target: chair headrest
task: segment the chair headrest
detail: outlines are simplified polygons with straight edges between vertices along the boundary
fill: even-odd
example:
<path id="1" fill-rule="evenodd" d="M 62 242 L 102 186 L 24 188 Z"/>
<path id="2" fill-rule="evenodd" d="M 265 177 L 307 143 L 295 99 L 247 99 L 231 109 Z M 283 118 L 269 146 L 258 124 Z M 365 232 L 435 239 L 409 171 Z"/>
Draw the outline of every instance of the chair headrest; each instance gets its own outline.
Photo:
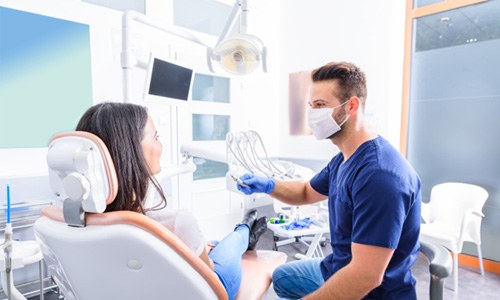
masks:
<path id="1" fill-rule="evenodd" d="M 47 155 L 47 161 L 49 169 L 49 178 L 52 190 L 59 199 L 63 201 L 64 218 L 67 224 L 74 226 L 84 226 L 84 212 L 103 213 L 108 204 L 114 201 L 117 193 L 118 183 L 115 169 L 107 147 L 100 138 L 90 133 L 81 131 L 75 131 L 55 135 L 50 142 Z"/>

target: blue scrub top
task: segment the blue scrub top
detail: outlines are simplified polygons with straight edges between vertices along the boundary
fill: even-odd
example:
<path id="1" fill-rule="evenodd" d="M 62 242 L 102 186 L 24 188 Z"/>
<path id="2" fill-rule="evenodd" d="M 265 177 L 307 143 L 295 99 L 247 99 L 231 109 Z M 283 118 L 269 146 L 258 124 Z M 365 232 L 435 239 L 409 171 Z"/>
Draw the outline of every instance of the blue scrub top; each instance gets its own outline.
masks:
<path id="1" fill-rule="evenodd" d="M 328 195 L 329 207 L 331 244 L 333 252 L 321 262 L 321 271 L 325 280 L 349 263 L 352 257 L 351 243 L 356 243 L 395 249 L 393 256 L 386 270 L 382 284 L 370 292 L 365 299 L 416 299 L 415 282 L 410 269 L 418 257 L 419 245 L 418 240 L 420 228 L 421 184 L 419 177 L 409 164 L 392 145 L 380 136 L 362 144 L 348 160 L 344 163 L 342 152 L 335 156 L 325 168 L 310 180 L 311 187 L 321 194 Z"/>

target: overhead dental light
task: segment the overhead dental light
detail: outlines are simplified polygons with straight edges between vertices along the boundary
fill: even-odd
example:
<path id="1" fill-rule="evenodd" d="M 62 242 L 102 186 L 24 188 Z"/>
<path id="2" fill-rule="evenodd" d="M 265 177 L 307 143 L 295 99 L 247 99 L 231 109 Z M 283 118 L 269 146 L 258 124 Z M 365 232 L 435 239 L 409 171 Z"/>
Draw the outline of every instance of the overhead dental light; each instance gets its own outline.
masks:
<path id="1" fill-rule="evenodd" d="M 230 15 L 222 32 L 214 48 L 208 48 L 207 55 L 207 60 L 209 68 L 213 73 L 212 60 L 217 61 L 224 70 L 235 75 L 244 75 L 254 71 L 262 64 L 263 71 L 267 72 L 266 60 L 267 52 L 266 48 L 263 43 L 258 37 L 246 33 L 247 27 L 248 5 L 246 0 L 236 0 Z M 228 37 L 239 14 L 240 20 L 239 33 Z"/>
<path id="2" fill-rule="evenodd" d="M 129 10 L 124 13 L 122 19 L 122 54 L 121 61 L 123 73 L 123 90 L 125 102 L 130 102 L 132 97 L 132 70 L 137 67 L 146 68 L 147 64 L 137 59 L 132 51 L 132 44 L 131 37 L 133 24 L 137 22 L 201 45 L 207 48 L 207 61 L 208 67 L 211 72 L 215 73 L 212 64 L 212 60 L 216 61 L 220 64 L 221 68 L 230 73 L 238 75 L 244 75 L 256 70 L 261 63 L 263 71 L 267 73 L 266 58 L 266 48 L 258 37 L 246 33 L 247 23 L 248 6 L 246 0 L 236 0 L 229 17 L 221 34 L 215 46 L 212 48 L 191 33 L 174 27 L 161 25 L 150 19 L 145 15 L 132 10 Z M 240 20 L 239 33 L 228 37 L 238 16 L 240 16 Z"/>

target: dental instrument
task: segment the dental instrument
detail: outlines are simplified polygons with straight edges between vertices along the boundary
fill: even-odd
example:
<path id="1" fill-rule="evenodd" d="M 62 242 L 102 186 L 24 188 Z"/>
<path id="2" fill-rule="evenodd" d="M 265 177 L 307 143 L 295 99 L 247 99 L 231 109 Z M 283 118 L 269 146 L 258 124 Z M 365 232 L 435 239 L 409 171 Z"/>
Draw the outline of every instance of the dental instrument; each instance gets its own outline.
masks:
<path id="1" fill-rule="evenodd" d="M 231 174 L 232 175 L 230 175 L 233 180 L 238 184 L 243 187 L 248 188 L 249 188 L 251 187 L 246 184 L 239 178 Z"/>
<path id="2" fill-rule="evenodd" d="M 227 162 L 232 170 L 247 172 L 254 174 L 283 179 L 284 180 L 289 179 L 301 180 L 301 176 L 295 172 L 294 163 L 283 161 L 270 159 L 261 137 L 256 131 L 251 130 L 246 132 L 231 132 L 226 135 L 226 148 Z"/>
<path id="3" fill-rule="evenodd" d="M 5 227 L 4 236 L 4 243 L 1 247 L 4 249 L 5 259 L 5 287 L 8 298 L 10 300 L 12 299 L 12 293 L 15 288 L 13 285 L 12 270 L 11 265 L 12 267 L 12 261 L 11 257 L 12 249 L 12 236 L 13 232 L 11 223 L 10 218 L 10 207 L 11 203 L 10 194 L 10 186 L 8 183 L 6 188 L 7 194 L 7 222 Z"/>

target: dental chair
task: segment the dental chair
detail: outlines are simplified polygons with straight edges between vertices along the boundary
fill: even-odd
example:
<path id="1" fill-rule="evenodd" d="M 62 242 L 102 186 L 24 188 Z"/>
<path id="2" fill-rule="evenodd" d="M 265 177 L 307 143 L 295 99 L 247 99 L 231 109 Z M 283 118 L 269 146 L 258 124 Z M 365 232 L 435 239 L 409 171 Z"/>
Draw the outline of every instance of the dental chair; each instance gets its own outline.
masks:
<path id="1" fill-rule="evenodd" d="M 142 214 L 129 211 L 104 212 L 106 206 L 114 200 L 118 189 L 115 170 L 106 146 L 98 137 L 86 132 L 71 132 L 55 136 L 50 143 L 47 156 L 51 188 L 62 202 L 62 207 L 55 205 L 45 208 L 34 226 L 35 235 L 42 248 L 49 272 L 67 299 L 228 299 L 226 291 L 215 273 L 173 233 L 156 221 Z M 286 254 L 279 252 L 258 250 L 245 252 L 242 260 L 243 276 L 237 299 L 262 299 L 271 283 L 271 275 L 275 267 L 286 261 Z"/>

